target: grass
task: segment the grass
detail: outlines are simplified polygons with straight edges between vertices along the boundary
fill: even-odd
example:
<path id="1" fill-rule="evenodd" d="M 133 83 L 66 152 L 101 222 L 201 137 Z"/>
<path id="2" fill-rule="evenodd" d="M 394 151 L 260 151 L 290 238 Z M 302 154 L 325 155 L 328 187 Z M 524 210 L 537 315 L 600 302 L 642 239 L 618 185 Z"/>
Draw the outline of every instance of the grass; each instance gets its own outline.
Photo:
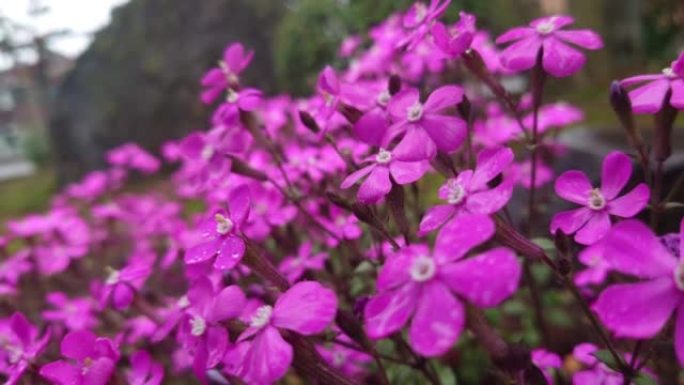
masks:
<path id="1" fill-rule="evenodd" d="M 9 219 L 26 214 L 30 212 L 36 212 L 46 208 L 49 205 L 50 199 L 57 190 L 57 180 L 53 169 L 38 169 L 34 175 L 7 181 L 0 182 L 0 224 Z"/>

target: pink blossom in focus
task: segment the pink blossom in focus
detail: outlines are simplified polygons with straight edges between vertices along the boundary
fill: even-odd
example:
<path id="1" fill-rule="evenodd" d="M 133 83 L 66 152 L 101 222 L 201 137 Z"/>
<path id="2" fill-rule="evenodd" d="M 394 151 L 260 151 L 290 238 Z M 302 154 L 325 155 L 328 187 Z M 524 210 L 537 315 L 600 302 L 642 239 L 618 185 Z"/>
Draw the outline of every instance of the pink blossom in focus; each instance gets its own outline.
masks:
<path id="1" fill-rule="evenodd" d="M 672 107 L 679 110 L 684 109 L 684 52 L 682 52 L 678 58 L 672 63 L 670 67 L 663 69 L 661 74 L 639 75 L 623 79 L 620 84 L 626 87 L 642 84 L 629 92 L 629 98 L 631 102 L 632 111 L 638 114 L 653 114 L 661 110 L 665 102 L 666 95 L 671 91 L 669 103 Z"/>

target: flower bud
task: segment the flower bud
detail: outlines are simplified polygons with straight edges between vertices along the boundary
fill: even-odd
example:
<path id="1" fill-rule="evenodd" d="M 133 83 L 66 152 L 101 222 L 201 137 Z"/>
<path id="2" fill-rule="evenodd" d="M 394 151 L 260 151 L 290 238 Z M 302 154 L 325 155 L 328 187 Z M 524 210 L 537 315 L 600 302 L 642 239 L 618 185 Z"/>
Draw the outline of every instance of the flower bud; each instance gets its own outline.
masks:
<path id="1" fill-rule="evenodd" d="M 388 90 L 390 95 L 394 95 L 398 93 L 401 89 L 401 79 L 398 75 L 394 74 L 390 76 L 388 84 Z"/>
<path id="2" fill-rule="evenodd" d="M 299 117 L 303 125 L 307 128 L 312 132 L 316 134 L 320 132 L 321 130 L 318 124 L 315 120 L 308 112 L 301 110 L 299 112 Z"/>

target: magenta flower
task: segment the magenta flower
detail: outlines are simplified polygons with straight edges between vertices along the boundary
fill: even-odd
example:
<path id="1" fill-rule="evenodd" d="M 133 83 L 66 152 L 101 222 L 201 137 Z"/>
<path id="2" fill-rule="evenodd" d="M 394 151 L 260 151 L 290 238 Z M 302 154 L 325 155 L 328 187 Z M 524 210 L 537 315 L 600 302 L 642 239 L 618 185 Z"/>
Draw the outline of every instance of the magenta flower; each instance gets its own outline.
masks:
<path id="1" fill-rule="evenodd" d="M 240 235 L 240 230 L 248 216 L 250 207 L 250 197 L 249 188 L 245 185 L 241 185 L 233 190 L 230 195 L 230 212 L 220 209 L 214 211 L 212 216 L 204 221 L 201 227 L 203 241 L 187 250 L 185 254 L 185 263 L 192 264 L 207 261 L 214 257 L 214 268 L 221 270 L 228 270 L 237 265 L 243 257 L 246 245 Z"/>
<path id="2" fill-rule="evenodd" d="M 436 46 L 445 54 L 453 58 L 459 56 L 469 49 L 476 33 L 476 28 L 475 26 L 476 20 L 475 16 L 464 12 L 460 12 L 460 21 L 449 28 L 442 23 L 436 23 L 432 28 L 432 35 Z"/>
<path id="3" fill-rule="evenodd" d="M 243 309 L 246 299 L 244 294 L 240 288 L 234 285 L 226 287 L 219 291 L 215 291 L 214 286 L 208 278 L 204 277 L 197 280 L 188 292 L 188 298 L 190 305 L 185 310 L 185 316 L 180 326 L 179 337 L 183 345 L 193 353 L 193 368 L 196 375 L 200 378 L 205 378 L 207 369 L 215 367 L 222 359 L 229 344 L 228 333 L 225 327 L 220 322 L 237 318 Z"/>
<path id="4" fill-rule="evenodd" d="M 368 157 L 365 161 L 370 163 L 346 177 L 340 186 L 343 189 L 347 189 L 366 176 L 364 182 L 362 182 L 357 194 L 357 198 L 360 202 L 368 204 L 378 202 L 389 193 L 392 187 L 392 180 L 400 185 L 410 184 L 420 179 L 429 168 L 429 164 L 426 160 L 410 161 L 401 161 L 395 157 L 396 151 L 388 151 L 381 148 L 376 156 Z"/>
<path id="5" fill-rule="evenodd" d="M 11 317 L 7 325 L 0 325 L 0 345 L 0 373 L 4 373 L 7 376 L 5 385 L 12 385 L 17 384 L 26 370 L 32 365 L 45 349 L 50 340 L 51 334 L 49 330 L 41 336 L 38 328 L 31 324 L 22 313 L 16 312 Z"/>
<path id="6" fill-rule="evenodd" d="M 610 271 L 610 266 L 606 261 L 604 256 L 605 250 L 605 242 L 602 240 L 586 248 L 579 253 L 578 259 L 583 265 L 587 266 L 587 268 L 576 273 L 574 277 L 575 283 L 579 286 L 586 286 L 594 284 L 601 284 L 605 279 Z"/>
<path id="7" fill-rule="evenodd" d="M 98 322 L 94 314 L 94 301 L 89 298 L 77 298 L 71 299 L 61 292 L 51 292 L 46 297 L 46 301 L 52 308 L 41 312 L 43 319 L 53 322 L 63 324 L 68 329 L 72 331 L 86 329 L 90 329 L 96 326 Z"/>
<path id="8" fill-rule="evenodd" d="M 100 304 L 104 307 L 110 304 L 115 310 L 122 310 L 130 306 L 134 299 L 136 294 L 150 275 L 152 274 L 152 269 L 149 262 L 135 259 L 129 264 L 119 271 L 109 268 L 108 275 L 104 283 L 100 296 Z"/>
<path id="9" fill-rule="evenodd" d="M 420 43 L 429 32 L 434 23 L 446 10 L 452 0 L 430 0 L 429 6 L 421 1 L 415 2 L 404 15 L 402 19 L 403 26 L 409 31 L 406 37 L 401 41 L 399 45 L 408 44 L 408 49 L 410 50 Z"/>
<path id="10" fill-rule="evenodd" d="M 297 255 L 284 257 L 278 268 L 281 273 L 287 278 L 289 282 L 294 283 L 302 277 L 306 271 L 318 271 L 322 270 L 328 257 L 328 253 L 324 252 L 313 253 L 313 245 L 311 241 L 305 241 L 300 246 L 297 252 Z"/>
<path id="11" fill-rule="evenodd" d="M 532 184 L 531 171 L 531 158 L 518 163 L 513 164 L 509 171 L 509 177 L 516 183 L 529 190 Z M 542 160 L 538 159 L 536 166 L 537 167 L 534 184 L 536 188 L 542 187 L 554 179 L 554 174 L 553 169 Z"/>
<path id="12" fill-rule="evenodd" d="M 150 355 L 147 351 L 141 350 L 133 354 L 130 359 L 131 365 L 131 371 L 127 373 L 127 377 L 129 385 L 160 385 L 164 374 L 162 365 L 152 360 Z"/>
<path id="13" fill-rule="evenodd" d="M 671 94 L 669 104 L 676 109 L 684 109 L 684 52 L 682 52 L 678 58 L 672 63 L 670 67 L 663 69 L 661 74 L 639 75 L 622 80 L 620 84 L 626 87 L 642 83 L 647 82 L 629 92 L 629 96 L 633 112 L 640 114 L 652 114 L 658 112 L 664 105 L 666 94 L 671 90 Z"/>
<path id="14" fill-rule="evenodd" d="M 337 300 L 334 292 L 313 281 L 305 281 L 296 284 L 278 298 L 274 306 L 264 305 L 258 308 L 252 317 L 249 327 L 238 338 L 240 349 L 244 349 L 244 357 L 236 373 L 244 380 L 249 383 L 268 384 L 273 383 L 285 375 L 293 359 L 293 350 L 291 345 L 283 339 L 278 329 L 286 329 L 304 335 L 312 335 L 322 332 L 334 319 L 337 309 Z"/>
<path id="15" fill-rule="evenodd" d="M 326 361 L 333 367 L 338 369 L 343 373 L 352 377 L 358 377 L 365 372 L 367 364 L 373 359 L 369 355 L 350 348 L 345 346 L 336 344 L 335 341 L 339 341 L 343 343 L 354 343 L 347 335 L 341 334 L 328 346 L 317 346 L 317 350 Z"/>
<path id="16" fill-rule="evenodd" d="M 201 97 L 202 101 L 206 104 L 210 104 L 217 99 L 221 92 L 232 86 L 237 85 L 239 81 L 238 77 L 243 70 L 248 66 L 252 59 L 253 55 L 253 51 L 245 51 L 244 47 L 239 43 L 231 43 L 225 50 L 223 56 L 223 60 L 219 62 L 219 67 L 210 69 L 202 78 L 201 83 L 204 88 Z"/>
<path id="17" fill-rule="evenodd" d="M 40 369 L 40 375 L 57 385 L 71 385 L 75 384 L 92 385 L 106 385 L 114 372 L 116 362 L 119 358 L 119 353 L 112 341 L 106 338 L 99 338 L 89 330 L 70 332 L 61 340 L 60 349 L 61 355 L 70 360 L 60 360 L 43 365 Z"/>
<path id="18" fill-rule="evenodd" d="M 615 271 L 640 278 L 641 282 L 616 284 L 609 287 L 603 291 L 593 307 L 606 327 L 612 331 L 619 337 L 646 339 L 655 336 L 665 325 L 672 313 L 676 310 L 675 332 L 674 343 L 679 363 L 684 364 L 684 275 L 684 265 L 679 258 L 671 253 L 647 226 L 636 220 L 627 220 L 616 224 L 606 237 L 605 259 Z M 681 256 L 684 251 L 684 219 L 680 227 L 680 235 L 679 251 Z"/>
<path id="19" fill-rule="evenodd" d="M 586 60 L 585 56 L 567 43 L 591 50 L 603 48 L 603 42 L 599 35 L 589 29 L 577 30 L 562 30 L 562 28 L 574 23 L 574 19 L 570 16 L 559 15 L 540 18 L 532 21 L 528 27 L 517 27 L 509 30 L 496 39 L 497 44 L 513 43 L 501 52 L 500 59 L 503 66 L 516 72 L 530 69 L 535 65 L 539 51 L 543 49 L 542 64 L 544 71 L 556 77 L 566 77 L 578 71 L 584 64 Z"/>
<path id="20" fill-rule="evenodd" d="M 507 204 L 511 197 L 513 189 L 513 185 L 510 180 L 505 179 L 496 187 L 490 188 L 488 183 L 508 168 L 514 158 L 514 154 L 510 148 L 495 148 L 481 151 L 478 155 L 476 170 L 465 170 L 459 173 L 457 177 L 449 180 L 438 190 L 439 198 L 447 202 L 447 204 L 437 205 L 427 211 L 420 224 L 418 234 L 422 236 L 438 228 L 451 219 L 463 214 L 493 214 Z"/>
<path id="21" fill-rule="evenodd" d="M 555 233 L 560 229 L 566 234 L 575 234 L 575 239 L 579 244 L 590 245 L 598 241 L 607 233 L 611 226 L 610 215 L 626 218 L 632 217 L 641 211 L 646 205 L 650 195 L 648 187 L 643 183 L 639 184 L 631 191 L 619 197 L 618 196 L 628 182 L 632 172 L 632 164 L 628 156 L 618 151 L 613 151 L 604 158 L 602 169 L 602 181 L 600 187 L 594 188 L 585 173 L 577 170 L 571 170 L 564 173 L 557 178 L 554 186 L 557 195 L 566 200 L 582 205 L 584 207 L 554 214 L 551 223 L 551 233 Z"/>
<path id="22" fill-rule="evenodd" d="M 552 352 L 542 349 L 534 349 L 531 354 L 531 358 L 534 365 L 538 367 L 542 372 L 545 378 L 548 385 L 553 385 L 554 381 L 553 382 L 554 371 L 560 369 L 562 365 L 561 358 L 556 354 Z"/>
<path id="23" fill-rule="evenodd" d="M 394 122 L 389 133 L 393 137 L 405 132 L 405 136 L 396 147 L 393 152 L 397 159 L 404 161 L 414 161 L 430 159 L 434 158 L 438 150 L 447 153 L 455 152 L 463 142 L 466 136 L 466 123 L 459 117 L 444 115 L 444 110 L 455 106 L 461 102 L 463 97 L 463 90 L 458 86 L 441 86 L 431 93 L 424 104 L 420 102 L 418 89 L 413 88 L 407 89 L 392 97 L 388 106 L 388 110 Z"/>
<path id="24" fill-rule="evenodd" d="M 412 245 L 401 250 L 394 256 L 389 257 L 378 276 L 377 293 L 365 306 L 365 326 L 369 337 L 377 339 L 386 337 L 398 331 L 413 317 L 408 334 L 411 347 L 418 353 L 425 356 L 437 356 L 445 353 L 454 345 L 462 331 L 465 321 L 465 311 L 462 299 L 481 307 L 496 306 L 515 292 L 517 288 L 521 269 L 514 253 L 507 248 L 495 248 L 468 259 L 462 259 L 470 250 L 491 238 L 495 231 L 494 223 L 489 217 L 482 215 L 464 215 L 445 226 L 438 234 L 433 253 L 425 245 Z"/>
<path id="25" fill-rule="evenodd" d="M 107 152 L 107 161 L 110 165 L 139 171 L 145 174 L 152 174 L 158 171 L 161 165 L 160 161 L 137 144 L 133 143 L 126 143 Z"/>
<path id="26" fill-rule="evenodd" d="M 212 117 L 212 121 L 214 125 L 219 125 L 223 124 L 230 125 L 235 124 L 238 120 L 240 111 L 253 111 L 258 108 L 262 101 L 262 93 L 259 89 L 250 88 L 239 90 L 228 88 L 225 101 L 216 109 Z"/>

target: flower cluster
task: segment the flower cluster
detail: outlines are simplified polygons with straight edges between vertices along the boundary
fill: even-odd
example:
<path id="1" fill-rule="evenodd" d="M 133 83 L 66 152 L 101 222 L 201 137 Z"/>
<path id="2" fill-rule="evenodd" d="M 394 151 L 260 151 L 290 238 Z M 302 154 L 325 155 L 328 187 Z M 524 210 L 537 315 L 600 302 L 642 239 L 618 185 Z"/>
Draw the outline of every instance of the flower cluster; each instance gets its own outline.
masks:
<path id="1" fill-rule="evenodd" d="M 675 367 L 684 364 L 684 220 L 679 234 L 662 235 L 669 206 L 662 176 L 672 120 L 659 116 L 653 160 L 635 127 L 632 113 L 661 113 L 684 107 L 684 60 L 682 56 L 661 74 L 632 77 L 614 85 L 611 98 L 644 173 L 633 173 L 631 154 L 615 151 L 606 155 L 600 172 L 560 169 L 557 160 L 569 151 L 559 132 L 583 120 L 581 109 L 561 101 L 542 104 L 543 82 L 531 82 L 530 92 L 514 95 L 502 86 L 504 78 L 568 77 L 583 68 L 587 57 L 576 48 L 601 49 L 603 40 L 593 31 L 564 29 L 575 21 L 564 15 L 545 17 L 506 32 L 494 40 L 477 26 L 476 16 L 462 12 L 456 24 L 443 21 L 450 0 L 420 2 L 372 27 L 367 38 L 355 36 L 345 39 L 338 53 L 347 66 L 323 68 L 311 97 L 268 96 L 241 83 L 255 54 L 240 43 L 229 43 L 218 65 L 201 78 L 201 101 L 214 109 L 205 129 L 164 144 L 161 158 L 130 142 L 107 153 L 108 169 L 91 172 L 56 195 L 45 212 L 8 220 L 0 240 L 0 312 L 8 312 L 0 320 L 0 376 L 6 383 L 95 384 L 227 383 L 273 384 L 289 376 L 330 385 L 423 383 L 440 384 L 442 373 L 461 373 L 474 344 L 491 359 L 492 369 L 480 363 L 465 377 L 491 383 L 625 384 L 657 378 L 643 344 L 657 337 L 669 341 L 668 320 L 674 318 Z M 556 343 L 550 333 L 597 339 L 566 349 L 585 340 Z M 144 182 L 148 189 L 130 188 L 136 174 L 154 175 Z M 556 209 L 564 200 L 580 206 L 566 211 Z M 168 181 L 160 170 L 174 168 Z M 640 220 L 649 211 L 650 227 Z M 573 266 L 588 267 L 573 275 Z M 629 92 L 624 88 L 647 82 Z"/>

